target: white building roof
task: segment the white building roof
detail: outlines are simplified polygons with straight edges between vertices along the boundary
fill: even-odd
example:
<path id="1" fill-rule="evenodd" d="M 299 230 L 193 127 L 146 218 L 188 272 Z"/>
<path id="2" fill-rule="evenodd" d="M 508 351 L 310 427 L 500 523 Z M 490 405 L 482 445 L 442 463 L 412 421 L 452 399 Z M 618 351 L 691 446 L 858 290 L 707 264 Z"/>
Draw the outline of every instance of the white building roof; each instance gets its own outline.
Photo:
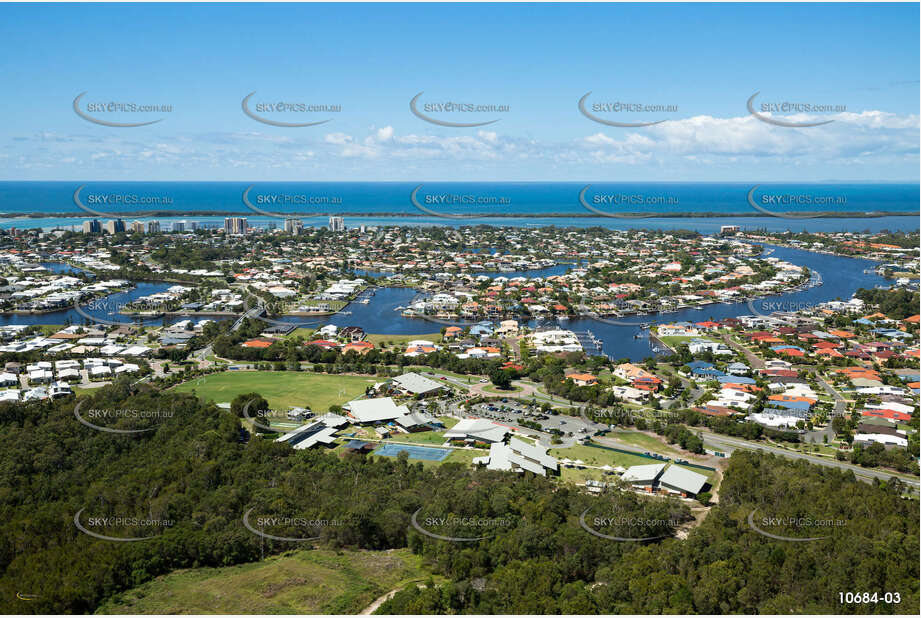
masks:
<path id="1" fill-rule="evenodd" d="M 390 397 L 372 399 L 356 400 L 347 403 L 344 407 L 348 409 L 349 414 L 360 423 L 378 422 L 396 419 L 409 413 L 409 409 L 405 406 L 397 406 Z"/>
<path id="2" fill-rule="evenodd" d="M 443 388 L 442 384 L 414 372 L 410 372 L 394 378 L 392 382 L 402 389 L 414 394 L 426 394 Z"/>
<path id="3" fill-rule="evenodd" d="M 487 442 L 501 442 L 509 432 L 509 428 L 500 425 L 485 419 L 463 419 L 450 429 L 444 434 L 446 438 L 468 439 L 466 438 L 481 440 Z"/>
<path id="4" fill-rule="evenodd" d="M 706 476 L 675 465 L 670 465 L 665 471 L 659 479 L 660 484 L 691 494 L 695 494 L 699 493 L 707 481 Z"/>
<path id="5" fill-rule="evenodd" d="M 633 483 L 653 483 L 659 476 L 665 468 L 665 463 L 632 466 L 627 469 L 622 476 L 622 480 Z"/>

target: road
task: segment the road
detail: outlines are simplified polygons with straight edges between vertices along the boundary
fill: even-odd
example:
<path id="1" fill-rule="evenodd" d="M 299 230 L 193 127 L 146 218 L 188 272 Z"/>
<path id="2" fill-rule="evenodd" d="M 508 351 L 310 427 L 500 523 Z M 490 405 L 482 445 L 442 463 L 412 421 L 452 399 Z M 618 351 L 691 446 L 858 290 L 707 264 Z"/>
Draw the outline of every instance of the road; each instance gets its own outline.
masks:
<path id="1" fill-rule="evenodd" d="M 847 401 L 830 385 L 817 375 L 816 371 L 816 379 L 820 386 L 830 395 L 835 399 L 834 411 L 832 416 L 843 416 L 847 410 Z"/>
<path id="2" fill-rule="evenodd" d="M 888 480 L 894 476 L 913 488 L 917 492 L 919 488 L 919 481 L 906 476 L 885 471 L 864 468 L 840 461 L 815 456 L 736 438 L 694 428 L 694 431 L 699 432 L 710 447 L 729 453 L 738 448 L 764 451 L 792 459 L 802 459 L 814 464 L 838 469 L 844 471 L 852 471 L 856 477 L 867 482 L 872 482 L 873 479 Z"/>
<path id="3" fill-rule="evenodd" d="M 746 358 L 753 369 L 759 369 L 764 368 L 765 364 L 764 360 L 759 357 L 745 347 L 737 343 L 727 334 L 723 334 L 722 339 L 727 345 Z"/>
<path id="4" fill-rule="evenodd" d="M 247 318 L 254 318 L 259 316 L 264 312 L 264 307 L 260 305 L 249 310 L 239 317 L 232 327 L 230 331 L 235 331 L 239 329 L 243 322 Z"/>

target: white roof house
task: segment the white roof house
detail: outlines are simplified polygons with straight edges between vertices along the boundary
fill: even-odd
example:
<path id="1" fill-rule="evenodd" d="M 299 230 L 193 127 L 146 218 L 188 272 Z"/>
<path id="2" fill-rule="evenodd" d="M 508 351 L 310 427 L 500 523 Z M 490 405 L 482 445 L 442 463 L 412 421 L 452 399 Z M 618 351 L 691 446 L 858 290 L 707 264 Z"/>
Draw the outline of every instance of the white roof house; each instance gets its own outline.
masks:
<path id="1" fill-rule="evenodd" d="M 36 369 L 36 370 L 29 372 L 29 383 L 42 383 L 51 382 L 53 379 L 53 373 L 51 370 L 43 369 Z"/>
<path id="2" fill-rule="evenodd" d="M 463 419 L 445 433 L 444 436 L 449 439 L 472 440 L 483 442 L 501 442 L 509 432 L 509 428 L 485 419 Z"/>
<path id="3" fill-rule="evenodd" d="M 894 445 L 907 448 L 908 442 L 906 437 L 879 433 L 856 433 L 853 441 L 862 443 L 869 442 L 875 442 L 887 445 Z"/>
<path id="4" fill-rule="evenodd" d="M 75 368 L 69 368 L 58 371 L 58 380 L 78 379 L 81 377 L 79 369 Z"/>
<path id="5" fill-rule="evenodd" d="M 143 356 L 149 353 L 151 349 L 150 347 L 139 345 L 135 345 L 127 348 L 122 352 L 123 355 L 130 356 Z"/>
<path id="6" fill-rule="evenodd" d="M 391 397 L 380 398 L 350 401 L 342 407 L 348 411 L 349 416 L 353 417 L 357 423 L 372 423 L 377 422 L 390 421 L 410 413 L 406 406 L 397 406 Z"/>

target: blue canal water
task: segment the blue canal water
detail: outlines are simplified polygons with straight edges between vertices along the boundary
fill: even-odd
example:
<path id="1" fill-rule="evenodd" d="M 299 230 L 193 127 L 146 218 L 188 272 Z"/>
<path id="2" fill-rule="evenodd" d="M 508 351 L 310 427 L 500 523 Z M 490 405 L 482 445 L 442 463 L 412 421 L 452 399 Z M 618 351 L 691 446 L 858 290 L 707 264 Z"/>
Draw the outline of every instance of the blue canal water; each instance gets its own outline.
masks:
<path id="1" fill-rule="evenodd" d="M 642 324 L 714 320 L 753 314 L 772 303 L 778 303 L 777 311 L 811 307 L 819 303 L 837 299 L 848 300 L 860 287 L 869 288 L 887 284 L 885 279 L 874 273 L 863 272 L 874 269 L 876 263 L 869 260 L 835 256 L 782 247 L 771 247 L 773 251 L 770 256 L 806 267 L 821 274 L 823 285 L 796 292 L 779 295 L 751 303 L 712 304 L 700 309 L 688 309 L 675 312 L 620 318 L 616 321 L 627 324 L 614 324 L 589 318 L 572 319 L 559 323 L 561 328 L 577 331 L 589 331 L 603 343 L 603 352 L 617 359 L 641 360 L 654 354 L 647 332 L 640 328 Z M 380 288 L 368 304 L 352 303 L 345 308 L 344 312 L 328 318 L 306 321 L 301 318 L 283 318 L 284 321 L 303 323 L 307 326 L 329 324 L 340 326 L 357 325 L 372 333 L 403 335 L 421 335 L 440 331 L 442 325 L 423 319 L 402 317 L 397 308 L 407 306 L 418 293 L 410 288 Z M 548 325 L 553 323 L 530 321 L 527 326 Z"/>
<path id="2" fill-rule="evenodd" d="M 109 322 L 118 322 L 126 324 L 143 324 L 147 325 L 162 324 L 164 320 L 155 318 L 140 321 L 132 320 L 127 316 L 116 314 L 119 308 L 143 296 L 165 291 L 174 284 L 157 282 L 136 282 L 134 288 L 129 290 L 112 294 L 105 297 L 105 302 L 86 303 L 80 307 L 83 312 Z M 84 324 L 89 321 L 73 308 L 65 310 L 40 314 L 0 315 L 0 326 L 20 324 L 54 324 L 59 325 Z"/>
<path id="3" fill-rule="evenodd" d="M 619 318 L 623 324 L 613 324 L 589 318 L 572 319 L 560 323 L 560 327 L 576 331 L 589 331 L 602 342 L 602 351 L 615 359 L 626 358 L 641 360 L 653 354 L 653 346 L 644 330 L 640 328 L 641 324 L 713 320 L 754 314 L 763 301 L 754 301 L 755 309 L 748 303 L 712 304 L 700 309 L 687 309 L 676 312 Z M 877 264 L 869 260 L 835 256 L 782 247 L 772 247 L 771 256 L 803 266 L 822 275 L 823 285 L 796 292 L 774 296 L 764 301 L 783 305 L 779 310 L 811 307 L 819 303 L 837 299 L 848 300 L 859 287 L 871 288 L 888 282 L 871 271 Z M 422 335 L 440 331 L 443 325 L 422 319 L 402 317 L 399 308 L 407 306 L 418 293 L 415 289 L 389 287 L 377 289 L 369 304 L 351 303 L 341 312 L 331 317 L 315 318 L 286 317 L 278 320 L 310 327 L 331 324 L 339 326 L 358 325 L 371 333 L 401 335 Z M 86 319 L 74 310 L 38 315 L 0 316 L 0 324 L 51 324 L 84 323 Z M 166 290 L 172 284 L 140 282 L 131 290 L 110 295 L 108 306 L 119 306 L 139 297 Z M 528 273 L 493 273 L 508 276 L 543 276 L 565 272 L 570 266 L 559 265 L 552 268 Z M 130 322 L 125 316 L 115 316 L 103 309 L 85 309 L 88 313 L 111 321 Z M 160 324 L 163 320 L 151 319 L 146 324 Z M 533 321 L 527 324 L 532 327 L 539 324 Z"/>

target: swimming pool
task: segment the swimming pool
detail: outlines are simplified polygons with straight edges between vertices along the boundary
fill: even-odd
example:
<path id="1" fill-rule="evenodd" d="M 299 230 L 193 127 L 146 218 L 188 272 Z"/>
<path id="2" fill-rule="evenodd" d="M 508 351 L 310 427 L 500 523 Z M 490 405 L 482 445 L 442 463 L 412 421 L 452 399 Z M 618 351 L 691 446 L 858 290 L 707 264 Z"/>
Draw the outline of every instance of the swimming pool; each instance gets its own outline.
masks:
<path id="1" fill-rule="evenodd" d="M 396 444 L 388 444 L 383 445 L 372 453 L 375 455 L 395 457 L 401 452 L 407 452 L 410 459 L 437 461 L 441 461 L 447 457 L 450 453 L 450 449 Z"/>

